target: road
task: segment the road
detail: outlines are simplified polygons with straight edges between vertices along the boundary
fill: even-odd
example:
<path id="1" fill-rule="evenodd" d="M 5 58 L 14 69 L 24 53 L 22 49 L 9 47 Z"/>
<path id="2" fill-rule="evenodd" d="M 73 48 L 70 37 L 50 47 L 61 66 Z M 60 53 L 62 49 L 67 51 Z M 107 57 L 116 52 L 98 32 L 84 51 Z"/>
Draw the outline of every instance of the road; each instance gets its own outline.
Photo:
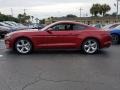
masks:
<path id="1" fill-rule="evenodd" d="M 19 55 L 9 50 L 5 49 L 4 40 L 0 41 L 0 90 L 120 90 L 120 47 L 119 45 L 113 46 L 108 49 L 104 49 L 99 52 L 98 54 L 92 55 L 85 55 L 78 51 L 72 51 L 68 50 L 56 51 L 53 50 L 49 51 L 38 51 L 32 54 L 28 55 Z"/>

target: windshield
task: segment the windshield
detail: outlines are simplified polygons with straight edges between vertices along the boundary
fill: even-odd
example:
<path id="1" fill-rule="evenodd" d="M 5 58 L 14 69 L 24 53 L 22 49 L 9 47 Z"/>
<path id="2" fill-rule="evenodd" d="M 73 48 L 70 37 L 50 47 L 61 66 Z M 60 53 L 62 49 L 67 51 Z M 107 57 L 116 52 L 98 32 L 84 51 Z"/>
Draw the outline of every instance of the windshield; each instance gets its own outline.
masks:
<path id="1" fill-rule="evenodd" d="M 105 26 L 104 25 L 103 29 L 110 29 L 108 30 L 116 28 L 118 25 L 120 25 L 120 24 L 110 24 Z"/>
<path id="2" fill-rule="evenodd" d="M 119 29 L 120 31 L 120 25 L 114 28 L 115 29 Z"/>
<path id="3" fill-rule="evenodd" d="M 58 23 L 53 23 L 51 24 L 50 24 L 41 29 L 41 31 L 45 31 L 46 30 L 52 26 Z"/>

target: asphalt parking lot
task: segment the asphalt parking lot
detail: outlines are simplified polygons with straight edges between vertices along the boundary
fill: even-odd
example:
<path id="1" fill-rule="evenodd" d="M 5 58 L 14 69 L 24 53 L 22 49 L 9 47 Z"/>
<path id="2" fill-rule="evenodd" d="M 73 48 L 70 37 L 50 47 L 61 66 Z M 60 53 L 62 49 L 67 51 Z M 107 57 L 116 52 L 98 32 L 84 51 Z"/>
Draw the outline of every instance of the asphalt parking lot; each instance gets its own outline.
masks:
<path id="1" fill-rule="evenodd" d="M 94 55 L 85 55 L 78 51 L 68 51 L 64 50 L 60 51 L 52 51 L 54 50 L 48 51 L 38 51 L 32 54 L 28 55 L 20 55 L 16 54 L 13 52 L 5 49 L 4 40 L 0 40 L 0 90 L 120 90 L 120 45 L 113 46 L 108 49 L 104 49 L 102 50 L 98 53 Z"/>

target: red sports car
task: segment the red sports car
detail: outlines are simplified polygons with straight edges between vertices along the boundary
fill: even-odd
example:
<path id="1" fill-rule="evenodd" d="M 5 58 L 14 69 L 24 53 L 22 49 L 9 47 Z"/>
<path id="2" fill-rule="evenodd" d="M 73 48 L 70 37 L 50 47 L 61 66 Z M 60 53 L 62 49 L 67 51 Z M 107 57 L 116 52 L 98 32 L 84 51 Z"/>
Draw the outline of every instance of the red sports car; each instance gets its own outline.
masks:
<path id="1" fill-rule="evenodd" d="M 67 21 L 60 21 L 49 25 L 40 30 L 39 29 L 33 30 L 28 30 L 18 31 L 10 33 L 5 36 L 5 42 L 6 46 L 8 49 L 12 49 L 15 51 L 16 51 L 21 54 L 27 54 L 33 51 L 33 50 L 40 49 L 80 49 L 84 51 L 84 52 L 88 54 L 92 54 L 96 52 L 100 49 L 103 48 L 112 46 L 111 45 L 111 38 L 110 34 L 106 31 L 102 30 L 98 30 L 97 28 L 93 27 L 78 23 L 79 22 Z"/>

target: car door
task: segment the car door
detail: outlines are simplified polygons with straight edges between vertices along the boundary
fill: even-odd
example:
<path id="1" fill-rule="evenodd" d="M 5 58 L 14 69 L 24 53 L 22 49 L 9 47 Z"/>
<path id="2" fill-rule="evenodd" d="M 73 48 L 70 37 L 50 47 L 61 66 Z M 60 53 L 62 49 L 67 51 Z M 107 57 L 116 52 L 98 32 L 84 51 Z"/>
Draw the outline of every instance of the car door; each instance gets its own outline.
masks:
<path id="1" fill-rule="evenodd" d="M 54 47 L 59 48 L 72 48 L 76 46 L 75 39 L 76 41 L 76 37 L 73 32 L 72 25 L 73 24 L 64 23 L 63 24 L 59 24 L 51 28 L 53 28 L 53 29 L 51 34 Z"/>
<path id="2" fill-rule="evenodd" d="M 77 33 L 74 32 L 72 26 L 73 28 L 73 25 L 68 23 L 63 23 L 55 25 L 51 27 L 50 26 L 51 30 L 50 31 L 46 31 L 44 36 L 41 38 L 45 41 L 43 42 L 40 41 L 40 47 L 45 48 L 75 48 L 76 47 L 76 43 L 78 39 L 79 38 L 77 38 L 79 34 L 76 32 Z"/>
<path id="3" fill-rule="evenodd" d="M 75 24 L 67 23 L 60 23 L 55 25 L 54 25 L 50 27 L 46 30 L 44 32 L 40 32 L 40 35 L 38 32 L 37 40 L 36 38 L 38 44 L 40 48 L 79 48 L 80 46 L 81 37 L 80 39 L 81 29 L 83 29 L 79 26 Z"/>

